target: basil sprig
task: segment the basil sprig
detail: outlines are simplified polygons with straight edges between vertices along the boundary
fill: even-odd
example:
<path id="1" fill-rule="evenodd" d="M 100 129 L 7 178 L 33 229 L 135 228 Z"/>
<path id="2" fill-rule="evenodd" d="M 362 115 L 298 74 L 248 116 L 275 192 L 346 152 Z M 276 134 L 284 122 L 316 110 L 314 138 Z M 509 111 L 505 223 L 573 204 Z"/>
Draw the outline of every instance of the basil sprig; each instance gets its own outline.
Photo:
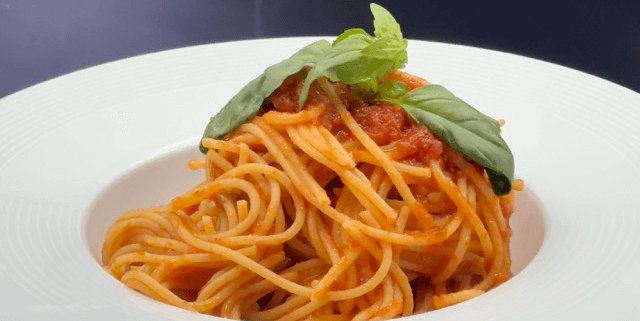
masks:
<path id="1" fill-rule="evenodd" d="M 305 66 L 312 66 L 321 59 L 331 46 L 326 40 L 321 40 L 304 47 L 289 58 L 269 67 L 259 76 L 251 81 L 240 90 L 215 116 L 211 118 L 204 132 L 203 137 L 214 138 L 218 138 L 233 130 L 256 114 L 260 109 L 265 99 L 281 85 L 287 77 L 298 72 Z M 207 153 L 207 149 L 201 144 L 200 149 L 203 153 Z"/>
<path id="2" fill-rule="evenodd" d="M 305 81 L 299 100 L 299 104 L 301 108 L 306 100 L 311 83 L 322 76 L 334 81 L 342 81 L 356 86 L 359 90 L 373 92 L 377 92 L 378 81 L 391 71 L 401 68 L 407 63 L 407 41 L 403 37 L 399 25 L 390 13 L 379 5 L 372 3 L 370 8 L 374 17 L 374 30 L 375 38 L 371 36 L 365 31 L 359 28 L 349 29 L 340 34 L 325 55 L 309 72 Z"/>
<path id="3" fill-rule="evenodd" d="M 512 153 L 500 134 L 500 129 L 496 121 L 480 112 L 454 95 L 442 86 L 436 85 L 428 85 L 411 91 L 405 94 L 397 103 L 403 107 L 412 117 L 435 133 L 453 148 L 484 167 L 486 171 L 495 195 L 503 195 L 510 192 L 514 174 L 514 161 Z"/>
<path id="4" fill-rule="evenodd" d="M 202 137 L 219 138 L 254 116 L 260 109 L 265 99 L 282 84 L 287 77 L 298 72 L 305 66 L 310 66 L 299 100 L 301 108 L 308 95 L 308 90 L 312 82 L 321 77 L 326 77 L 333 81 L 342 81 L 353 85 L 360 97 L 370 102 L 385 101 L 400 105 L 418 122 L 426 126 L 452 147 L 485 168 L 495 195 L 504 195 L 510 191 L 514 173 L 513 155 L 500 134 L 500 129 L 495 121 L 458 98 L 441 86 L 429 85 L 408 92 L 405 84 L 395 81 L 381 81 L 389 72 L 403 67 L 407 63 L 406 42 L 398 24 L 388 11 L 380 6 L 372 3 L 370 7 L 374 17 L 374 38 L 361 28 L 348 29 L 338 36 L 332 45 L 323 40 L 305 47 L 287 59 L 270 67 L 240 90 L 210 121 Z M 206 148 L 201 145 L 200 150 L 206 154 Z"/>

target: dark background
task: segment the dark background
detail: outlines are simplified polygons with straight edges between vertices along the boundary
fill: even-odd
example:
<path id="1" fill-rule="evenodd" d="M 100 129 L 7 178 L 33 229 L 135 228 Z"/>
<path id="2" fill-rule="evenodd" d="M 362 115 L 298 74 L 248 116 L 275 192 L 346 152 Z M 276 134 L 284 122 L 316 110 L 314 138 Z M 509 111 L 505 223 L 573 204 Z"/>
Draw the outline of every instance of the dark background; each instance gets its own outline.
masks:
<path id="1" fill-rule="evenodd" d="M 0 0 L 0 97 L 54 77 L 98 64 L 145 53 L 187 46 L 244 39 L 313 35 L 336 35 L 346 28 L 362 27 L 371 32 L 372 22 L 367 1 L 221 0 L 181 1 L 53 0 Z M 405 37 L 474 46 L 504 51 L 552 62 L 592 74 L 640 92 L 640 1 L 505 1 L 497 2 L 475 1 L 394 1 L 378 0 L 380 4 L 389 9 L 399 22 Z"/>

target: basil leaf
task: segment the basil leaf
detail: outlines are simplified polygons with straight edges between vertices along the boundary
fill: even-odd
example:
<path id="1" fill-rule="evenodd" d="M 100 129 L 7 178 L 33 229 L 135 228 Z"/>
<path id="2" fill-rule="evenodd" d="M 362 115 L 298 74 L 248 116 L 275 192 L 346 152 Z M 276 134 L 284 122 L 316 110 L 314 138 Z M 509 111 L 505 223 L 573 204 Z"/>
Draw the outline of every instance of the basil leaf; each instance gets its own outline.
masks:
<path id="1" fill-rule="evenodd" d="M 405 83 L 398 81 L 387 81 L 378 86 L 379 94 L 379 100 L 387 101 L 391 101 L 399 99 L 407 93 L 408 87 Z"/>
<path id="2" fill-rule="evenodd" d="M 372 58 L 379 59 L 383 59 L 405 63 L 407 60 L 407 55 L 406 50 L 407 44 L 406 40 L 387 37 L 379 39 L 363 49 L 362 50 L 362 55 Z"/>
<path id="3" fill-rule="evenodd" d="M 262 105 L 263 101 L 276 89 L 280 86 L 287 77 L 301 70 L 304 66 L 313 65 L 332 47 L 326 40 L 321 40 L 304 47 L 289 58 L 267 68 L 261 75 L 254 79 L 246 85 L 211 119 L 204 132 L 203 137 L 214 138 L 218 138 L 231 131 L 257 113 Z M 200 145 L 200 149 L 204 154 L 207 150 L 204 146 Z"/>
<path id="4" fill-rule="evenodd" d="M 376 91 L 378 80 L 393 70 L 403 67 L 407 60 L 406 47 L 406 41 L 388 38 L 379 39 L 373 42 L 368 38 L 358 33 L 343 40 L 331 48 L 327 53 L 311 70 L 307 76 L 299 100 L 299 106 L 303 105 L 307 97 L 309 88 L 312 82 L 323 76 L 333 81 L 341 81 L 351 84 L 355 84 L 372 91 Z"/>
<path id="5" fill-rule="evenodd" d="M 406 51 L 407 43 L 402 37 L 399 25 L 387 10 L 372 3 L 371 8 L 374 18 L 374 26 L 377 39 L 371 36 L 361 29 L 350 29 L 344 32 L 334 42 L 332 47 L 326 54 L 311 70 L 305 80 L 299 100 L 299 106 L 302 107 L 307 98 L 310 85 L 318 78 L 325 77 L 333 81 L 341 81 L 356 85 L 365 91 L 377 92 L 378 80 L 391 71 L 403 67 L 407 60 L 407 55 Z"/>
<path id="6" fill-rule="evenodd" d="M 334 46 L 338 43 L 347 38 L 353 35 L 361 35 L 369 37 L 373 42 L 373 38 L 364 30 L 360 28 L 352 28 L 344 31 L 335 39 L 332 45 Z"/>
<path id="7" fill-rule="evenodd" d="M 371 2 L 370 9 L 374 17 L 374 33 L 377 38 L 390 37 L 398 39 L 403 39 L 403 37 L 400 26 L 388 10 L 377 4 Z"/>
<path id="8" fill-rule="evenodd" d="M 367 35 L 357 34 L 353 34 L 332 47 L 320 61 L 311 69 L 306 78 L 303 87 L 299 100 L 299 105 L 302 106 L 307 98 L 309 88 L 312 82 L 318 78 L 324 76 L 334 81 L 342 80 L 349 83 L 373 83 L 375 87 L 376 78 L 364 71 L 370 67 L 371 60 L 363 55 L 361 51 L 373 42 L 373 38 Z"/>
<path id="9" fill-rule="evenodd" d="M 512 153 L 500 134 L 500 129 L 495 120 L 481 113 L 454 95 L 443 87 L 438 85 L 428 85 L 411 91 L 404 95 L 399 104 L 415 119 L 426 126 L 444 140 L 452 147 L 484 167 L 486 171 L 493 190 L 496 195 L 504 195 L 510 191 L 514 173 L 514 161 Z"/>

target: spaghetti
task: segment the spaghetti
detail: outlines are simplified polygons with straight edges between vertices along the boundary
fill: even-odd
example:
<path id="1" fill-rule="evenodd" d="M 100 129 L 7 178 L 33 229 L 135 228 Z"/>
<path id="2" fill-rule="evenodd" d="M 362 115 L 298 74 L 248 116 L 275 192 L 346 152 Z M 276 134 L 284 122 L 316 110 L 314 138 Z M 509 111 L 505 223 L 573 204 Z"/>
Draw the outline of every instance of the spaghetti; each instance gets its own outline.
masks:
<path id="1" fill-rule="evenodd" d="M 241 125 L 223 139 L 204 138 L 202 143 L 208 150 L 204 159 L 190 162 L 191 169 L 204 168 L 206 180 L 164 206 L 134 210 L 123 214 L 107 231 L 102 249 L 102 262 L 109 272 L 129 287 L 157 300 L 190 310 L 236 319 L 263 320 L 354 320 L 385 319 L 438 309 L 480 295 L 510 277 L 509 237 L 511 232 L 507 221 L 514 208 L 514 194 L 495 197 L 483 168 L 449 147 L 426 128 L 417 124 L 399 108 L 390 104 L 370 104 L 359 98 L 350 85 L 322 80 L 313 83 L 303 110 L 295 111 L 302 82 L 296 75 L 290 77 L 268 98 L 266 111 Z M 428 84 L 422 79 L 395 70 L 389 77 L 406 83 L 411 89 Z M 522 181 L 515 180 L 514 189 L 522 189 Z"/>

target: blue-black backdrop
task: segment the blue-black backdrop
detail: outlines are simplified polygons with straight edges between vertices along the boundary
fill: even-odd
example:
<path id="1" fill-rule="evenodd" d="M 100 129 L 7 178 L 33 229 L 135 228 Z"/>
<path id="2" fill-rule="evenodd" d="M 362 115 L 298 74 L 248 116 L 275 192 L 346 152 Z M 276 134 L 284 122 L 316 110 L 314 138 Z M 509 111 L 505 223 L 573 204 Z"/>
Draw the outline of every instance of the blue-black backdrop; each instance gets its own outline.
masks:
<path id="1" fill-rule="evenodd" d="M 367 1 L 224 0 L 189 0 L 179 1 L 139 0 L 0 0 L 0 97 L 54 77 L 94 65 L 135 55 L 179 47 L 243 39 L 309 35 L 336 35 L 344 29 L 357 26 L 371 30 L 371 17 Z M 407 38 L 421 39 L 469 45 L 514 53 L 560 64 L 601 77 L 640 92 L 640 1 L 485 1 L 377 0 L 390 10 L 400 23 Z"/>

